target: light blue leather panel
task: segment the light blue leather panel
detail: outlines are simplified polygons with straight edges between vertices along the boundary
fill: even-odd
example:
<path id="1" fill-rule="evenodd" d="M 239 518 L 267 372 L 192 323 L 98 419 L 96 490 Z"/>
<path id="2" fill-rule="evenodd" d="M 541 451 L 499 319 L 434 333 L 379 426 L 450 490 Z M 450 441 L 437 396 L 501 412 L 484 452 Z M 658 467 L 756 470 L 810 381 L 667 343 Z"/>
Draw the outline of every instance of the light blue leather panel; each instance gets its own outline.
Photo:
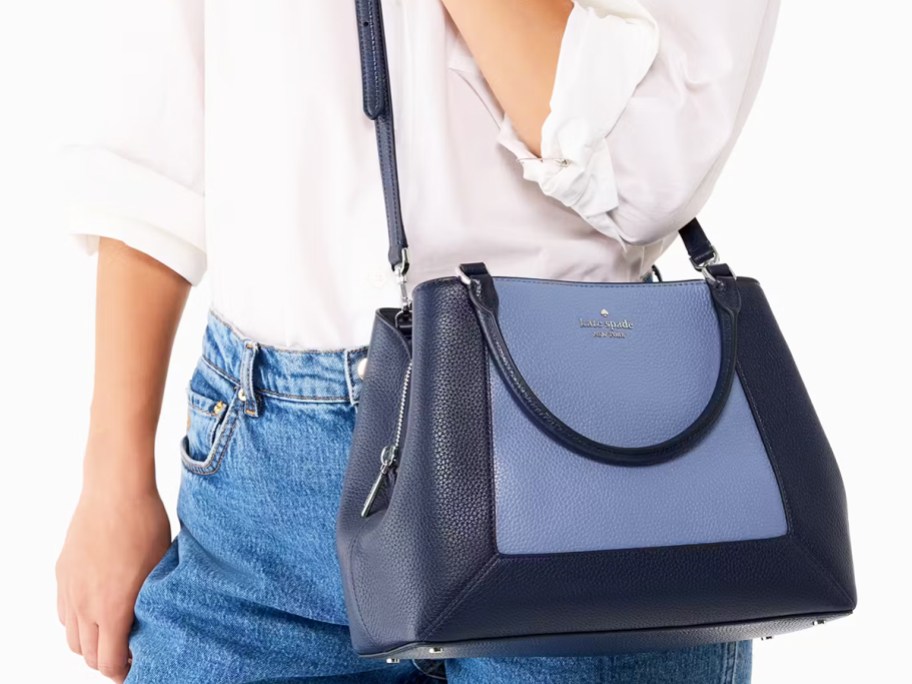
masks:
<path id="1" fill-rule="evenodd" d="M 666 440 L 689 426 L 706 406 L 718 377 L 720 360 L 719 327 L 709 291 L 703 281 L 686 281 L 682 283 L 567 283 L 494 277 L 500 305 L 498 317 L 505 341 L 521 373 L 542 402 L 570 427 L 595 440 L 620 447 L 643 446 Z"/>
<path id="2" fill-rule="evenodd" d="M 779 488 L 739 379 L 735 378 L 731 395 L 715 427 L 693 450 L 669 462 L 649 467 L 612 466 L 577 455 L 533 426 L 490 361 L 497 543 L 500 552 L 518 554 L 632 548 L 767 538 L 786 534 L 787 526 Z M 515 362 L 532 389 L 557 416 L 588 437 L 617 446 L 641 446 L 660 442 L 688 427 L 704 407 L 716 380 L 720 355 L 718 325 L 707 287 L 702 281 L 646 284 L 602 284 L 562 283 L 495 277 L 501 328 Z"/>

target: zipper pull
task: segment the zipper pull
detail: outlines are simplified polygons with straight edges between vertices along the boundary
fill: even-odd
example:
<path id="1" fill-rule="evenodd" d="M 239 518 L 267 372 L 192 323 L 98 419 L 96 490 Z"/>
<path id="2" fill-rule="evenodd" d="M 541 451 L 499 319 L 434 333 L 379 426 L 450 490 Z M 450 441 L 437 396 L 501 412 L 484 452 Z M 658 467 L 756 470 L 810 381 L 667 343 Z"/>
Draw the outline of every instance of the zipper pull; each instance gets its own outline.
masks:
<path id="1" fill-rule="evenodd" d="M 410 381 L 412 366 L 410 362 L 404 374 L 400 396 L 394 443 L 383 448 L 380 455 L 381 465 L 380 471 L 367 496 L 361 511 L 361 517 L 367 517 L 376 498 L 390 471 L 396 467 L 401 444 L 403 423 L 405 416 L 406 402 Z"/>
<path id="2" fill-rule="evenodd" d="M 381 468 L 365 500 L 361 513 L 361 517 L 367 517 L 374 502 L 380 491 L 382 486 L 386 480 L 388 473 L 396 466 L 396 462 L 398 455 L 398 448 L 394 445 L 388 445 L 382 450 L 380 458 L 381 462 Z"/>

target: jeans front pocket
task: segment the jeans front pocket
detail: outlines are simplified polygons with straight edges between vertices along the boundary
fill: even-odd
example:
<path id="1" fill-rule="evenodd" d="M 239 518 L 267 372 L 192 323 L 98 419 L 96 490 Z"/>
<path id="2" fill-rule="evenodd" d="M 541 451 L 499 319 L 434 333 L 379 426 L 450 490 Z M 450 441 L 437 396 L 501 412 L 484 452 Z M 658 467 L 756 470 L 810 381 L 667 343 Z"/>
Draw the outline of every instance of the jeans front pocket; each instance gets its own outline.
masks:
<path id="1" fill-rule="evenodd" d="M 187 430 L 180 443 L 181 461 L 190 472 L 199 475 L 210 475 L 218 470 L 238 419 L 238 413 L 241 408 L 237 400 L 237 393 L 233 384 L 201 359 L 187 387 Z"/>

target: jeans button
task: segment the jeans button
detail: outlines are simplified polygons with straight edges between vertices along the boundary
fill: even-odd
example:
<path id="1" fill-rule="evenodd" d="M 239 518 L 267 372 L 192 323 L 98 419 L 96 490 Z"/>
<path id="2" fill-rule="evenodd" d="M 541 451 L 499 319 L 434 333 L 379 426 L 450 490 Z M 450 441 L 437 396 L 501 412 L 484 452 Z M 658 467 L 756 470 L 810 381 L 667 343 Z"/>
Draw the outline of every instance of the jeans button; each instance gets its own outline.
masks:
<path id="1" fill-rule="evenodd" d="M 356 365 L 356 372 L 359 378 L 363 379 L 365 375 L 367 362 L 367 357 L 365 356 L 358 361 Z"/>

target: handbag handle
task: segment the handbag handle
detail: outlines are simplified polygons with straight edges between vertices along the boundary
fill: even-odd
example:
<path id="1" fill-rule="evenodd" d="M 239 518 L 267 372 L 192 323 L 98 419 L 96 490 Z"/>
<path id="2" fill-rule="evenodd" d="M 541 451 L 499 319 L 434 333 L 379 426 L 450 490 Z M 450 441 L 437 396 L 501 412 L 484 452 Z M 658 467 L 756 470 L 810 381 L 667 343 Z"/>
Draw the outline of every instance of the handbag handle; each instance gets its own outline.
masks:
<path id="1" fill-rule="evenodd" d="M 408 246 L 401 209 L 390 80 L 380 0 L 355 0 L 362 76 L 363 100 L 363 109 L 368 118 L 374 120 L 384 194 L 389 240 L 388 259 L 391 267 L 402 276 L 408 271 Z M 713 275 L 705 269 L 718 261 L 718 256 L 697 219 L 693 218 L 679 232 L 693 266 L 711 280 Z"/>
<path id="2" fill-rule="evenodd" d="M 736 370 L 737 348 L 737 320 L 740 307 L 740 295 L 733 275 L 726 264 L 718 263 L 718 256 L 697 219 L 693 219 L 678 231 L 694 268 L 702 272 L 707 281 L 720 329 L 720 368 L 712 394 L 698 417 L 685 429 L 663 442 L 646 446 L 629 447 L 613 446 L 595 441 L 576 431 L 552 413 L 535 394 L 523 377 L 508 349 L 497 318 L 497 296 L 493 280 L 483 263 L 461 264 L 458 269 L 462 280 L 466 285 L 488 349 L 508 387 L 520 405 L 543 430 L 573 451 L 599 461 L 621 466 L 645 466 L 667 461 L 683 453 L 708 432 L 720 415 L 730 392 Z M 361 61 L 364 112 L 375 124 L 389 235 L 389 262 L 398 275 L 402 290 L 403 306 L 396 318 L 410 320 L 411 304 L 406 294 L 404 277 L 408 267 L 407 241 L 401 212 L 389 72 L 380 0 L 355 0 Z"/>
<path id="3" fill-rule="evenodd" d="M 741 305 L 740 293 L 731 274 L 726 275 L 716 265 L 709 268 L 717 269 L 715 282 L 708 285 L 719 324 L 720 336 L 720 365 L 715 386 L 704 408 L 692 423 L 675 435 L 659 443 L 633 447 L 614 446 L 596 441 L 575 430 L 550 411 L 529 386 L 511 355 L 498 321 L 498 299 L 493 279 L 482 262 L 460 265 L 461 280 L 468 286 L 469 298 L 478 319 L 486 345 L 506 385 L 517 402 L 539 427 L 570 450 L 598 461 L 621 466 L 642 466 L 662 463 L 682 454 L 707 433 L 719 417 L 727 401 L 736 371 L 738 316 Z"/>

